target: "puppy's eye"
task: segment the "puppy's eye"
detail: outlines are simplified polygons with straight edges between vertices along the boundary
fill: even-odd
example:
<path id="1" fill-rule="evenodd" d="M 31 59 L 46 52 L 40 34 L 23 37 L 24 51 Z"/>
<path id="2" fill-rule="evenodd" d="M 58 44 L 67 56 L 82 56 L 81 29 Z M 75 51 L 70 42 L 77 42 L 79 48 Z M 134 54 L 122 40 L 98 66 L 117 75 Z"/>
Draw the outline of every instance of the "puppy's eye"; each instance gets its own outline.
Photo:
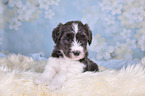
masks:
<path id="1" fill-rule="evenodd" d="M 83 35 L 80 37 L 81 41 L 87 41 L 87 40 L 86 36 Z"/>
<path id="2" fill-rule="evenodd" d="M 82 39 L 86 39 L 86 36 L 82 35 L 81 36 Z"/>
<path id="3" fill-rule="evenodd" d="M 65 41 L 69 42 L 70 40 L 70 38 L 64 38 L 64 42 Z"/>
<path id="4" fill-rule="evenodd" d="M 71 38 L 66 38 L 66 42 L 67 40 L 69 43 L 70 39 Z"/>
<path id="5" fill-rule="evenodd" d="M 88 40 L 84 39 L 82 41 L 84 42 Z"/>

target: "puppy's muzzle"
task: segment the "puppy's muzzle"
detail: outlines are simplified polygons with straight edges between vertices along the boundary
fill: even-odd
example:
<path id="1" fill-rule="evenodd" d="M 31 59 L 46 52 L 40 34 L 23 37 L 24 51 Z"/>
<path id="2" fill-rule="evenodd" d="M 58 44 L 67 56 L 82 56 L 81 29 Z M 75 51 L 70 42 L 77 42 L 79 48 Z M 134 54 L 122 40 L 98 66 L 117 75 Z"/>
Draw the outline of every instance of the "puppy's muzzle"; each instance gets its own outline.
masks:
<path id="1" fill-rule="evenodd" d="M 73 51 L 72 54 L 73 52 L 74 56 L 79 56 L 80 55 L 80 51 Z"/>

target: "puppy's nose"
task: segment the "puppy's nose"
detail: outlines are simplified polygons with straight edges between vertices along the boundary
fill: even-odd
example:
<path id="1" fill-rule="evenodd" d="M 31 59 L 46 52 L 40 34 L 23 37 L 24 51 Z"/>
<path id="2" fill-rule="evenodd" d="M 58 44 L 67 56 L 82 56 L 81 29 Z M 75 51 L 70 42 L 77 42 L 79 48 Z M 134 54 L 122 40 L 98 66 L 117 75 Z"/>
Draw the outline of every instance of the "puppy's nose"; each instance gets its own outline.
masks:
<path id="1" fill-rule="evenodd" d="M 80 55 L 80 51 L 73 51 L 73 53 L 75 56 L 79 56 Z"/>

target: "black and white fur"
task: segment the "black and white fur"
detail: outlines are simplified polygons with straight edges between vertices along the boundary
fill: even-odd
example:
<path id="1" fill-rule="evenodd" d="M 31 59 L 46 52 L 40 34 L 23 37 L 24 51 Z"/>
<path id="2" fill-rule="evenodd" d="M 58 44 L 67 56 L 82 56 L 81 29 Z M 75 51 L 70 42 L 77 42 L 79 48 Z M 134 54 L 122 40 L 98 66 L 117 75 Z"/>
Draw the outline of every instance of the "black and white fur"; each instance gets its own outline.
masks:
<path id="1" fill-rule="evenodd" d="M 34 80 L 35 83 L 38 84 L 43 84 L 48 85 L 49 89 L 52 90 L 60 88 L 65 80 L 66 80 L 72 76 L 86 71 L 98 71 L 98 66 L 94 62 L 89 59 L 88 58 L 87 44 L 89 44 L 90 45 L 92 41 L 92 34 L 87 24 L 83 25 L 80 21 L 71 21 L 64 24 L 62 24 L 60 23 L 53 31 L 52 36 L 55 43 L 56 44 L 51 56 L 50 57 L 44 71 L 41 76 Z"/>

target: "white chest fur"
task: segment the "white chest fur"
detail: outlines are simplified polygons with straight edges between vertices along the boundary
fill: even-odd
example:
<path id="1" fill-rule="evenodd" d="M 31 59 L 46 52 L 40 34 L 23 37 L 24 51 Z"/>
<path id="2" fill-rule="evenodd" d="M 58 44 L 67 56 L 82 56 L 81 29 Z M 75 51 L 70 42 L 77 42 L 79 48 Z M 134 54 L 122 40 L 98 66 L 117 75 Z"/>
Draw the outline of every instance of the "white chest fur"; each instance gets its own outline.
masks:
<path id="1" fill-rule="evenodd" d="M 66 58 L 57 58 L 51 57 L 48 59 L 48 63 L 45 69 L 45 70 L 50 69 L 47 67 L 53 67 L 57 73 L 63 72 L 75 74 L 82 73 L 83 72 L 83 68 L 86 66 L 84 64 L 78 61 L 73 60 L 65 57 Z"/>
<path id="2" fill-rule="evenodd" d="M 52 90 L 60 88 L 63 84 L 63 82 L 67 80 L 69 78 L 74 75 L 76 75 L 83 72 L 83 70 L 85 66 L 84 64 L 78 61 L 73 60 L 66 57 L 64 58 L 58 58 L 50 57 L 48 60 L 48 62 L 46 66 L 44 71 L 41 76 L 34 80 L 34 83 L 37 84 L 41 84 L 48 85 L 49 89 Z"/>

